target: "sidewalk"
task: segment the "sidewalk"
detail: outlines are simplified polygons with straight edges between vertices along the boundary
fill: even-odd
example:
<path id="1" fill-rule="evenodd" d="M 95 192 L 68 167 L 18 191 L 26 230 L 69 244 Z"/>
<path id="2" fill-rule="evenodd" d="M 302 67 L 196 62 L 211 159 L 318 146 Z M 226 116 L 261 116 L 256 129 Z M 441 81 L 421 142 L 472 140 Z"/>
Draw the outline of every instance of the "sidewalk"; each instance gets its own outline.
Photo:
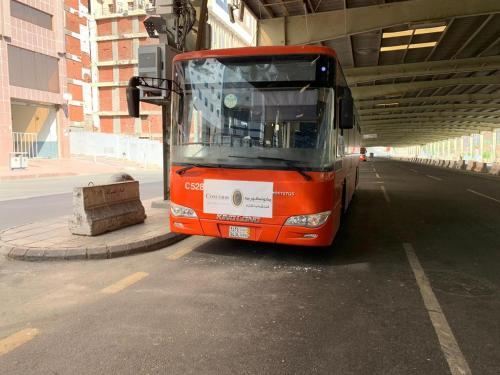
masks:
<path id="1" fill-rule="evenodd" d="M 73 235 L 69 232 L 68 225 L 69 216 L 64 216 L 49 221 L 37 222 L 8 229 L 0 232 L 0 241 L 1 253 L 6 253 L 9 258 L 31 261 L 100 259 L 112 258 L 160 249 L 175 243 L 185 238 L 187 236 L 170 232 L 168 219 L 170 207 L 158 208 L 151 208 L 151 200 L 143 202 L 146 209 L 147 218 L 143 224 L 138 224 L 108 233 L 93 237 Z"/>
<path id="2" fill-rule="evenodd" d="M 28 162 L 28 168 L 24 170 L 11 170 L 7 167 L 0 168 L 0 181 L 7 180 L 42 178 L 69 176 L 75 175 L 100 174 L 108 173 L 111 174 L 123 171 L 152 170 L 159 170 L 159 167 L 150 167 L 146 168 L 140 164 L 129 161 L 102 157 L 93 158 L 82 156 L 74 156 L 69 159 L 30 159 Z"/>

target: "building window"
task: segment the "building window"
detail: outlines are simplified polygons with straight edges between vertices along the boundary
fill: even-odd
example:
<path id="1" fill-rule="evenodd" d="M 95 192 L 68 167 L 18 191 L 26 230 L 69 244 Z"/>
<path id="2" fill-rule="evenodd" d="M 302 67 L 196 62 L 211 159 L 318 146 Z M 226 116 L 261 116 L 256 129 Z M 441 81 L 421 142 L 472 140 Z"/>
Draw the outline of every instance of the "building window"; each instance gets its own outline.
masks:
<path id="1" fill-rule="evenodd" d="M 9 76 L 10 84 L 14 86 L 22 87 L 44 91 L 59 93 L 59 78 L 58 59 L 53 57 L 10 45 L 8 45 L 8 56 Z"/>
<path id="2" fill-rule="evenodd" d="M 11 12 L 11 16 L 31 23 L 36 25 L 47 29 L 52 30 L 52 15 L 39 10 L 14 0 L 10 1 Z"/>

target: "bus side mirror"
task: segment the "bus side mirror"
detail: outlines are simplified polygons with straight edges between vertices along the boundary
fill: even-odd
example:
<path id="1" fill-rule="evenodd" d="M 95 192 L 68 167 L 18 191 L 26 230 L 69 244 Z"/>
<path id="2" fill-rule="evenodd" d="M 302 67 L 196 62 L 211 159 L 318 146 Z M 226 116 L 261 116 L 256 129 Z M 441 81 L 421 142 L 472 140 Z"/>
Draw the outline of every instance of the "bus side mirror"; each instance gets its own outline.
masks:
<path id="1" fill-rule="evenodd" d="M 139 82 L 137 77 L 132 77 L 129 81 L 126 91 L 127 104 L 129 116 L 137 118 L 141 117 L 140 116 L 140 91 L 137 86 Z"/>
<path id="2" fill-rule="evenodd" d="M 340 129 L 351 129 L 354 127 L 353 110 L 353 101 L 352 97 L 348 96 L 350 97 L 345 97 L 340 100 Z"/>

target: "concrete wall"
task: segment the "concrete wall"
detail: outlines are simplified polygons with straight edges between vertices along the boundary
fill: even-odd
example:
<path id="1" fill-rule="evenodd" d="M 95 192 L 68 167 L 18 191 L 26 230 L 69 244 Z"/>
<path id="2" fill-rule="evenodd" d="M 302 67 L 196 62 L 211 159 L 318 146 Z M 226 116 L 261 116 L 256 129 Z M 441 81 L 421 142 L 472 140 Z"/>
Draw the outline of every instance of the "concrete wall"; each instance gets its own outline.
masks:
<path id="1" fill-rule="evenodd" d="M 131 136 L 115 134 L 109 134 L 93 132 L 70 132 L 70 145 L 72 154 L 77 155 L 102 156 L 133 161 L 148 166 L 163 166 L 162 155 L 162 144 L 160 141 L 145 139 L 141 139 Z"/>

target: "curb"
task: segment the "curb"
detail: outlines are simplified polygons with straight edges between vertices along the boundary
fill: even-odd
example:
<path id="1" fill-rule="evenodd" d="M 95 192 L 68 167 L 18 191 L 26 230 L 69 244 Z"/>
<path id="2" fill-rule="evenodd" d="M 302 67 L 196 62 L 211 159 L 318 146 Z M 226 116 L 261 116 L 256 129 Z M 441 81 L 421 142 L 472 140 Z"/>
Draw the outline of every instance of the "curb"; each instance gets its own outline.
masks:
<path id="1" fill-rule="evenodd" d="M 189 236 L 187 235 L 170 232 L 165 234 L 145 240 L 141 240 L 130 243 L 111 246 L 104 246 L 89 248 L 35 248 L 31 247 L 15 246 L 4 243 L 0 243 L 0 247 L 7 249 L 7 257 L 17 260 L 30 261 L 47 261 L 70 260 L 81 260 L 108 259 L 152 251 L 175 244 Z"/>

